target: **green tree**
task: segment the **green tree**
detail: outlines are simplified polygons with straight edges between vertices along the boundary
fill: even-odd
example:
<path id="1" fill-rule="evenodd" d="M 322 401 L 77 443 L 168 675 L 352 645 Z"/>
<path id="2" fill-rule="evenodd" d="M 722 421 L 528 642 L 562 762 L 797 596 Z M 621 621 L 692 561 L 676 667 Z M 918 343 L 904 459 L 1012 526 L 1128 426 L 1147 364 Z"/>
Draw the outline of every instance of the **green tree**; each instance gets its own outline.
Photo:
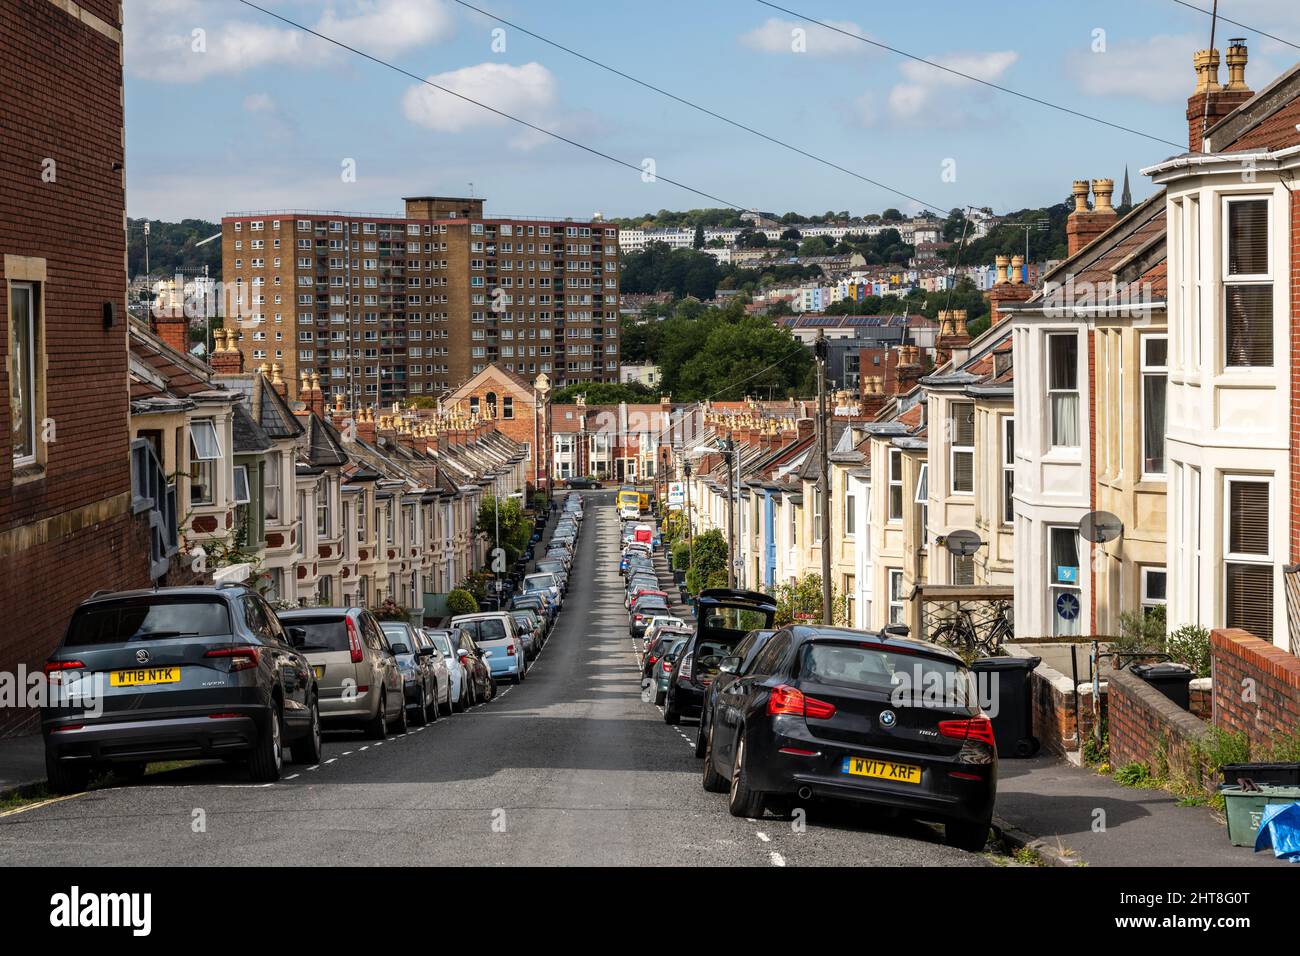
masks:
<path id="1" fill-rule="evenodd" d="M 692 593 L 697 593 L 707 587 L 725 586 L 727 574 L 728 548 L 727 541 L 719 529 L 712 529 L 693 537 L 690 555 L 690 569 L 687 573 L 687 588 Z"/>
<path id="2" fill-rule="evenodd" d="M 552 405 L 574 404 L 580 394 L 589 405 L 613 405 L 621 403 L 637 404 L 656 401 L 659 395 L 657 391 L 638 382 L 618 383 L 587 382 L 574 384 L 555 390 L 549 398 Z"/>
<path id="3" fill-rule="evenodd" d="M 497 521 L 498 507 L 500 512 L 499 529 L 499 543 L 505 554 L 506 567 L 499 570 L 506 570 L 521 556 L 531 540 L 532 524 L 525 512 L 519 499 L 490 497 L 483 500 L 478 515 L 476 532 L 485 536 L 492 548 L 496 546 L 498 526 Z M 489 563 L 493 559 L 489 553 Z"/>
<path id="4" fill-rule="evenodd" d="M 695 230 L 693 241 L 693 248 L 697 251 L 705 246 L 705 232 L 702 224 L 697 224 Z"/>

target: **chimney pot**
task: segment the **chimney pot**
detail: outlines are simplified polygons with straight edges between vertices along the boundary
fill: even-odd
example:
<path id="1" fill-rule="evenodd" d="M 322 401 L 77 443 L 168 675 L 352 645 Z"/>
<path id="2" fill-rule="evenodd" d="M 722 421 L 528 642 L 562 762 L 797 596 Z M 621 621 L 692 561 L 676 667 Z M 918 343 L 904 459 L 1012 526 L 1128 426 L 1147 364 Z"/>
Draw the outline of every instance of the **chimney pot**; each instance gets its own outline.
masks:
<path id="1" fill-rule="evenodd" d="M 1229 45 L 1226 52 L 1226 62 L 1228 69 L 1228 81 L 1226 91 L 1249 91 L 1245 78 L 1245 72 L 1248 61 L 1248 53 L 1246 41 L 1240 38 L 1229 39 Z"/>
<path id="2" fill-rule="evenodd" d="M 1074 202 L 1074 212 L 1079 213 L 1088 211 L 1089 184 L 1087 180 L 1074 180 L 1072 190 Z"/>
<path id="3" fill-rule="evenodd" d="M 1094 212 L 1103 212 L 1113 210 L 1112 199 L 1114 188 L 1114 179 L 1095 179 L 1091 182 L 1095 199 Z"/>

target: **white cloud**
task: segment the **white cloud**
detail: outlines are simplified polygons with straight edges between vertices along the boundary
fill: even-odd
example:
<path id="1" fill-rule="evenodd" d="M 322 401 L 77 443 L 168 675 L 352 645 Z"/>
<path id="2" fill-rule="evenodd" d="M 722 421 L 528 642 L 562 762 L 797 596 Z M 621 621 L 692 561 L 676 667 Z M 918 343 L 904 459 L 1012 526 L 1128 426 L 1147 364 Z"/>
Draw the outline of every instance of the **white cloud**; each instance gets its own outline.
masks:
<path id="1" fill-rule="evenodd" d="M 340 16 L 332 10 L 327 11 L 316 26 L 317 30 L 367 52 L 385 56 L 448 38 L 453 28 L 452 18 L 443 0 L 362 0 L 354 4 L 354 12 Z"/>
<path id="2" fill-rule="evenodd" d="M 1081 91 L 1089 95 L 1135 97 L 1160 102 L 1187 99 L 1194 87 L 1192 53 L 1206 44 L 1206 40 L 1189 34 L 1179 35 L 1161 34 L 1141 41 L 1109 43 L 1104 52 L 1076 51 L 1067 60 L 1067 71 Z"/>
<path id="3" fill-rule="evenodd" d="M 516 66 L 486 61 L 477 65 L 430 76 L 428 81 L 482 103 L 547 128 L 553 120 L 552 114 L 557 98 L 555 75 L 537 62 Z M 429 85 L 421 84 L 409 88 L 403 96 L 402 107 L 407 120 L 434 131 L 454 133 L 477 127 L 500 126 L 510 121 L 489 111 Z M 531 145 L 538 134 L 527 132 L 515 145 Z"/>
<path id="4" fill-rule="evenodd" d="M 254 93 L 246 96 L 243 101 L 243 108 L 248 112 L 256 113 L 261 112 L 275 112 L 277 108 L 273 98 L 268 93 Z"/>
<path id="5" fill-rule="evenodd" d="M 815 56 L 835 56 L 856 55 L 873 52 L 874 48 L 852 37 L 863 37 L 867 35 L 858 24 L 848 21 L 828 20 L 822 21 L 853 36 L 827 29 L 817 24 L 786 20 L 775 17 L 768 19 L 760 26 L 740 37 L 741 44 L 765 53 L 796 53 L 798 32 L 802 31 L 802 52 Z"/>
<path id="6" fill-rule="evenodd" d="M 1195 82 L 1192 54 L 1206 45 L 1208 38 L 1196 34 L 1162 35 L 1139 41 L 1108 44 L 1106 51 L 1098 53 L 1078 51 L 1067 60 L 1067 71 L 1082 92 L 1096 96 L 1137 97 L 1155 102 L 1182 102 L 1193 93 Z M 1260 90 L 1278 74 L 1279 68 L 1267 55 L 1260 55 L 1257 44 L 1250 51 L 1246 82 L 1254 89 Z M 1230 35 L 1221 34 L 1216 41 L 1221 53 L 1219 81 L 1227 83 L 1226 61 L 1222 58 Z"/>
<path id="7" fill-rule="evenodd" d="M 259 14 L 260 19 L 231 19 L 228 14 L 237 7 L 228 0 L 132 0 L 125 4 L 124 38 L 126 67 L 133 76 L 161 82 L 197 82 L 213 76 L 231 75 L 274 64 L 314 67 L 337 60 L 341 52 L 330 43 Z M 348 0 L 341 14 L 331 8 L 315 23 L 306 25 L 364 51 L 387 56 L 443 39 L 451 33 L 452 24 L 443 0 Z"/>
<path id="8" fill-rule="evenodd" d="M 997 83 L 1020 58 L 1013 50 L 951 54 L 927 58 L 932 62 L 967 75 L 961 76 L 918 61 L 906 61 L 899 67 L 902 81 L 894 85 L 885 97 L 889 116 L 900 122 L 912 122 L 923 118 L 930 125 L 951 125 L 969 113 L 968 92 L 978 92 L 983 88 L 968 77 Z M 878 114 L 873 94 L 867 93 L 858 103 L 859 115 L 869 122 Z"/>

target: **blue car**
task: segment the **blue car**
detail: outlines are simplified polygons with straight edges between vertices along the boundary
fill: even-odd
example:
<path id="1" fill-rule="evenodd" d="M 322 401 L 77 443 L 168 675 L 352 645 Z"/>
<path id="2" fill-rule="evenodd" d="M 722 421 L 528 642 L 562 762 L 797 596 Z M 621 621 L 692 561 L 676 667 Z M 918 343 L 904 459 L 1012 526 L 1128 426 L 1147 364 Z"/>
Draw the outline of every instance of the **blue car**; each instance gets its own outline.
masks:
<path id="1" fill-rule="evenodd" d="M 450 625 L 453 629 L 458 627 L 468 632 L 476 645 L 483 651 L 492 676 L 496 679 L 508 679 L 515 683 L 522 683 L 526 676 L 526 663 L 523 643 L 515 631 L 508 611 L 479 613 L 454 617 Z"/>

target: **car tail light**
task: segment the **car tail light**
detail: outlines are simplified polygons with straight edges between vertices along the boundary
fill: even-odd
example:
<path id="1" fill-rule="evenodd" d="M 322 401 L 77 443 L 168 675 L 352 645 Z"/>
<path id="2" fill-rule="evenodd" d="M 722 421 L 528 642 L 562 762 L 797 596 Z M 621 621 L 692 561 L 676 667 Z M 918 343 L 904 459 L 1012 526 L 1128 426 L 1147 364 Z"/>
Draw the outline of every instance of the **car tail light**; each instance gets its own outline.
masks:
<path id="1" fill-rule="evenodd" d="M 235 646 L 237 647 L 216 648 L 205 652 L 205 658 L 226 658 L 230 660 L 230 670 L 234 672 L 257 667 L 259 657 L 257 648 L 252 646 Z"/>
<path id="2" fill-rule="evenodd" d="M 779 753 L 790 755 L 808 757 L 817 756 L 819 752 L 802 748 L 788 747 L 780 748 Z"/>
<path id="3" fill-rule="evenodd" d="M 994 747 L 996 743 L 991 722 L 987 715 L 980 715 L 967 719 L 939 721 L 938 728 L 940 734 L 946 737 L 963 740 L 975 740 Z"/>
<path id="4" fill-rule="evenodd" d="M 780 685 L 773 689 L 768 701 L 767 712 L 769 716 L 786 715 L 802 716 L 818 719 L 828 719 L 836 713 L 835 705 L 804 695 L 799 689 L 786 685 Z"/>
<path id="5" fill-rule="evenodd" d="M 679 673 L 681 677 L 688 680 L 691 679 L 693 671 L 693 654 L 688 654 L 683 658 Z"/>
<path id="6" fill-rule="evenodd" d="M 507 646 L 507 656 L 516 656 L 515 648 L 513 642 Z"/>
<path id="7" fill-rule="evenodd" d="M 84 725 L 82 724 L 68 724 L 50 728 L 52 732 L 65 732 L 83 729 Z"/>
<path id="8" fill-rule="evenodd" d="M 653 665 L 658 662 L 658 658 L 654 656 L 650 656 L 648 659 L 648 664 Z"/>
<path id="9" fill-rule="evenodd" d="M 351 658 L 351 662 L 355 663 L 359 663 L 363 661 L 363 651 L 358 630 L 355 623 L 351 617 L 345 617 L 346 628 L 348 635 Z"/>
<path id="10" fill-rule="evenodd" d="M 62 671 L 85 670 L 85 664 L 77 659 L 67 661 L 47 661 L 42 668 L 48 683 L 61 683 Z"/>
<path id="11" fill-rule="evenodd" d="M 665 674 L 668 674 L 672 673 L 674 665 L 670 662 L 666 661 L 662 664 L 662 668 Z"/>
<path id="12" fill-rule="evenodd" d="M 243 714 L 232 712 L 227 712 L 223 713 L 212 713 L 207 716 L 211 719 L 237 719 L 243 717 Z"/>

